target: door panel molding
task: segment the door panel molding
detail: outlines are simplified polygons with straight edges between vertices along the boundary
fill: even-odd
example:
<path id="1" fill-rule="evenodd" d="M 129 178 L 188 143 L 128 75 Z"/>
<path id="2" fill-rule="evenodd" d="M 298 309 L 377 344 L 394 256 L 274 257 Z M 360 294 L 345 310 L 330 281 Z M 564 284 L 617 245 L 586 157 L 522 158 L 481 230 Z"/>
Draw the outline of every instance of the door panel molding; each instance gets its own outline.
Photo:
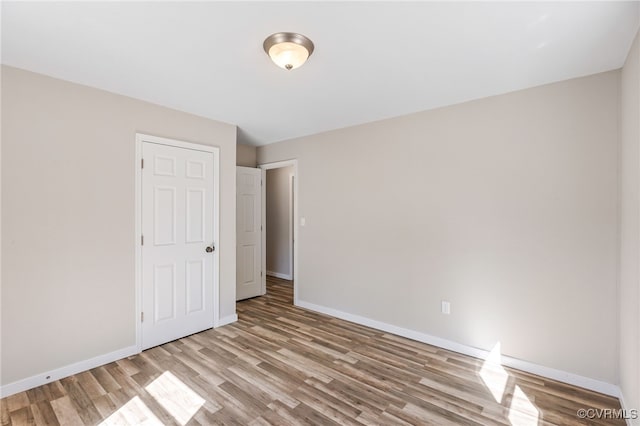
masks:
<path id="1" fill-rule="evenodd" d="M 240 166 L 236 166 L 236 301 L 265 294 L 265 289 L 262 283 L 265 274 L 261 262 L 261 256 L 260 252 L 263 248 L 263 234 L 260 229 L 262 212 L 261 204 L 262 200 L 261 190 L 262 180 L 262 173 L 260 169 Z"/>
<path id="2" fill-rule="evenodd" d="M 216 147 L 144 134 L 137 132 L 135 147 L 135 226 L 134 233 L 135 261 L 135 311 L 136 349 L 138 353 L 142 351 L 142 280 L 142 243 L 142 168 L 152 168 L 154 172 L 158 171 L 163 175 L 172 175 L 172 169 L 169 164 L 157 165 L 149 159 L 148 163 L 143 165 L 143 144 L 148 143 L 211 153 L 213 157 L 213 169 L 210 176 L 205 175 L 195 162 L 188 165 L 187 176 L 196 180 L 209 179 L 213 180 L 213 199 L 204 201 L 213 204 L 213 241 L 204 243 L 214 244 L 215 250 L 212 254 L 213 282 L 212 302 L 213 310 L 213 327 L 218 327 L 229 321 L 226 317 L 221 321 L 220 314 L 220 299 L 219 294 L 220 264 L 219 253 L 222 248 L 220 242 L 220 148 Z M 150 235 L 143 244 L 154 244 Z"/>

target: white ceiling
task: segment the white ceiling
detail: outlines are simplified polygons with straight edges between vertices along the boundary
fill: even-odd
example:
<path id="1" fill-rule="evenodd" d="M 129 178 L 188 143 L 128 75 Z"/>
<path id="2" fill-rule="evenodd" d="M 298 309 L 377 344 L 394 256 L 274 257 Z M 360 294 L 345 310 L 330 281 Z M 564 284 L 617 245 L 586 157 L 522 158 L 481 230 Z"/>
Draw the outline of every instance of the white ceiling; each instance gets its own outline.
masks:
<path id="1" fill-rule="evenodd" d="M 621 67 L 640 22 L 639 2 L 260 2 L 58 3 L 2 2 L 2 63 L 88 85 L 218 120 L 239 125 L 239 142 L 261 145 L 285 139 L 419 111 Z M 297 31 L 311 38 L 317 47 L 307 63 L 300 68 L 289 72 L 274 66 L 261 48 L 266 36 L 279 31 Z"/>

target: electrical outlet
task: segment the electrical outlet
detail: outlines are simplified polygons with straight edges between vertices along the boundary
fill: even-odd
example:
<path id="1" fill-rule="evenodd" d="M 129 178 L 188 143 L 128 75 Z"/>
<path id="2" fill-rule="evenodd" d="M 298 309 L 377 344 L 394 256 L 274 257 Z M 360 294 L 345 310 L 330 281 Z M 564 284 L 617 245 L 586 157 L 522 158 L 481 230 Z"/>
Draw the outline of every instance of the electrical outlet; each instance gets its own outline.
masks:
<path id="1" fill-rule="evenodd" d="M 446 314 L 446 315 L 450 314 L 450 302 L 448 301 L 442 301 L 441 304 L 441 310 L 442 314 Z"/>

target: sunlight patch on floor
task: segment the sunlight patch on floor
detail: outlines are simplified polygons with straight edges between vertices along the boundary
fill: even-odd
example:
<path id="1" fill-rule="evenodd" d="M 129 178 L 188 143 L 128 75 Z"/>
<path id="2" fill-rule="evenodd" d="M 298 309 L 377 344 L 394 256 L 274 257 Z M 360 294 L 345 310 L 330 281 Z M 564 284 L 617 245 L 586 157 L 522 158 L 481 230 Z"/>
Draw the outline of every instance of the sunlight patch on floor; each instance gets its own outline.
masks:
<path id="1" fill-rule="evenodd" d="M 101 423 L 100 426 L 133 425 L 143 425 L 147 426 L 164 425 L 152 412 L 140 398 L 136 396 L 129 401 Z"/>
<path id="2" fill-rule="evenodd" d="M 197 412 L 206 401 L 196 393 L 169 371 L 165 371 L 162 375 L 157 378 L 145 388 L 163 408 L 165 408 L 181 425 L 185 425 Z"/>
<path id="3" fill-rule="evenodd" d="M 510 407 L 508 417 L 511 424 L 515 426 L 537 426 L 539 419 L 539 411 L 536 407 L 526 395 L 519 386 L 516 385 Z"/>
<path id="4" fill-rule="evenodd" d="M 502 366 L 501 361 L 501 345 L 498 341 L 484 362 L 479 374 L 485 385 L 499 404 L 502 401 L 506 387 L 509 375 Z"/>

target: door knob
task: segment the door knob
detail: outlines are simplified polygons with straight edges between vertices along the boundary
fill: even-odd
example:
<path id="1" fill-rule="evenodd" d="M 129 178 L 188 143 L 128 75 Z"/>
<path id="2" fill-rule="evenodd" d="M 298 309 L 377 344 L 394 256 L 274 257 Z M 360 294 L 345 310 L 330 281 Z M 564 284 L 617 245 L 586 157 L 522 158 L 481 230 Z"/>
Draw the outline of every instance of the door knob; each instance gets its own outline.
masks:
<path id="1" fill-rule="evenodd" d="M 206 247 L 206 249 L 205 249 L 207 253 L 210 253 L 214 251 L 215 249 L 213 245 L 211 246 Z"/>

